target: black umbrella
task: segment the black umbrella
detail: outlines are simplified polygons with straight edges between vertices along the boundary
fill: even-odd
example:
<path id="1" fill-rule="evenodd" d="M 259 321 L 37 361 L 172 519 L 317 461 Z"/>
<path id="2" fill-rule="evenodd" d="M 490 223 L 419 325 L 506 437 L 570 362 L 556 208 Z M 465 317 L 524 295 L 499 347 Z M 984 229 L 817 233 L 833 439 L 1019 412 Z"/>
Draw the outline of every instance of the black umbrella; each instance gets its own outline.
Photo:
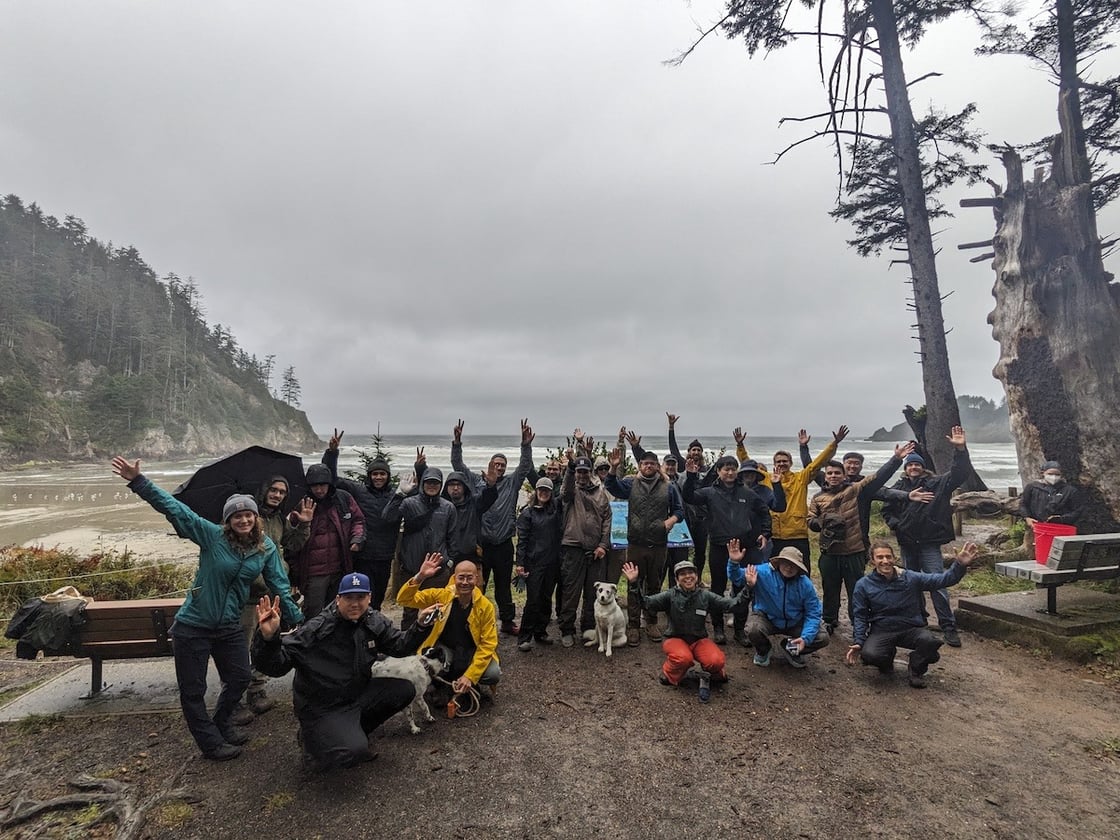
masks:
<path id="1" fill-rule="evenodd" d="M 279 452 L 259 446 L 253 446 L 202 467 L 195 474 L 173 491 L 173 495 L 201 516 L 219 524 L 225 502 L 233 494 L 247 494 L 256 498 L 264 483 L 275 476 L 283 476 L 289 483 L 289 493 L 283 506 L 283 512 L 288 513 L 306 493 L 305 474 L 302 460 L 299 456 Z"/>

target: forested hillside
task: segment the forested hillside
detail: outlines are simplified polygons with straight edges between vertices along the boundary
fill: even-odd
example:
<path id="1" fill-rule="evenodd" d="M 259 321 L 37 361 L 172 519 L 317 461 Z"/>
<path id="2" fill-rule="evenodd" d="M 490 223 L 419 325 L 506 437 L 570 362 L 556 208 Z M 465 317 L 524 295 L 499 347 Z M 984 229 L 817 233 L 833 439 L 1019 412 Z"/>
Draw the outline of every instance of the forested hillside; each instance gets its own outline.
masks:
<path id="1" fill-rule="evenodd" d="M 116 247 L 92 238 L 81 219 L 67 215 L 62 222 L 12 194 L 0 199 L 0 459 L 59 458 L 94 458 L 120 450 L 150 457 L 220 453 L 254 443 L 289 449 L 316 448 L 320 445 L 303 411 L 272 396 L 268 383 L 279 376 L 271 354 L 262 359 L 240 347 L 225 326 L 208 327 L 196 284 L 170 273 L 160 280 L 134 247 Z M 298 385 L 290 368 L 285 395 L 290 402 L 298 403 Z"/>
<path id="2" fill-rule="evenodd" d="M 1012 443 L 1010 430 L 1008 408 L 1006 398 L 1002 399 L 999 404 L 982 396 L 968 395 L 960 395 L 957 399 L 962 425 L 966 430 L 970 442 L 977 443 Z M 903 422 L 889 430 L 882 427 L 874 432 L 869 439 L 875 441 L 900 441 L 909 439 L 913 434 L 908 424 Z"/>

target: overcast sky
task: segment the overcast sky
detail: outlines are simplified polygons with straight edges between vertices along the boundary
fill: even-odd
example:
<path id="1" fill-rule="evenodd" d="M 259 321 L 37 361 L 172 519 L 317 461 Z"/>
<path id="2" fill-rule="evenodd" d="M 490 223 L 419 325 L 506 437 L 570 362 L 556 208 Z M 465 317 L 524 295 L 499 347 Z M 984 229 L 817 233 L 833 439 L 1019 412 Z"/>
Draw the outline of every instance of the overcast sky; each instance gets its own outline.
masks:
<path id="1" fill-rule="evenodd" d="M 741 44 L 711 37 L 678 69 L 662 65 L 719 15 L 720 3 L 673 0 L 589 0 L 560 3 L 460 2 L 424 6 L 413 2 L 0 2 L 0 187 L 58 216 L 77 214 L 97 238 L 136 246 L 156 273 L 195 277 L 210 322 L 227 324 L 246 351 L 294 365 L 303 390 L 302 404 L 317 429 L 443 434 L 461 416 L 476 433 L 514 430 L 523 415 L 542 433 L 561 433 L 579 424 L 600 434 L 623 423 L 652 434 L 663 428 L 666 409 L 681 414 L 683 434 L 724 433 L 737 424 L 758 435 L 849 425 L 859 433 L 899 422 L 902 405 L 924 403 L 903 271 L 883 259 L 861 259 L 844 243 L 852 229 L 826 216 L 837 191 L 835 163 L 826 143 L 806 145 L 771 167 L 775 152 L 801 136 L 805 126 L 778 126 L 779 117 L 818 112 L 824 103 L 811 44 L 750 60 Z M 977 33 L 964 21 L 937 26 L 906 66 L 910 79 L 935 69 L 944 74 L 914 88 L 915 111 L 976 101 L 989 140 L 1020 142 L 1056 130 L 1054 91 L 1043 75 L 1020 60 L 972 57 Z M 987 210 L 962 210 L 940 228 L 940 271 L 955 389 L 999 399 L 1003 390 L 990 373 L 998 350 L 986 322 L 994 274 L 955 245 L 990 237 L 995 227 Z M 1101 220 L 1101 233 L 1117 233 L 1116 213 Z"/>

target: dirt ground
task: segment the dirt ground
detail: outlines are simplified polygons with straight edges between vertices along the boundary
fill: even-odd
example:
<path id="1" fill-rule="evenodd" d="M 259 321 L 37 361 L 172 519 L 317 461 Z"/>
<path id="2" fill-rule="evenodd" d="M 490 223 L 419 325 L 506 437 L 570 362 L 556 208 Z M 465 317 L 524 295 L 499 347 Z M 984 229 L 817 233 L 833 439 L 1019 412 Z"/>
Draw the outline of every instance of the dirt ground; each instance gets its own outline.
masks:
<path id="1" fill-rule="evenodd" d="M 375 735 L 378 760 L 351 770 L 319 775 L 301 768 L 289 699 L 251 725 L 252 740 L 241 758 L 224 764 L 200 759 L 178 714 L 33 721 L 0 727 L 3 784 L 0 793 L 0 822 L 9 815 L 15 798 L 45 799 L 75 792 L 67 783 L 81 774 L 114 778 L 136 808 L 161 789 L 182 785 L 194 801 L 160 804 L 148 811 L 142 836 L 160 838 L 323 837 L 457 838 L 474 837 L 872 837 L 1117 838 L 1120 828 L 1120 691 L 1110 676 L 965 633 L 963 649 L 946 648 L 925 691 L 842 662 L 849 629 L 845 622 L 831 646 L 809 657 L 810 666 L 797 672 L 775 656 L 769 669 L 752 665 L 749 650 L 728 646 L 730 682 L 702 706 L 693 687 L 674 689 L 657 684 L 660 647 L 647 641 L 608 660 L 591 650 L 540 647 L 522 654 L 506 636 L 500 646 L 504 675 L 496 702 L 485 701 L 479 716 L 451 721 L 440 715 L 416 737 L 398 717 Z M 9 838 L 113 837 L 117 823 L 90 824 L 97 810 L 58 810 L 0 833 Z M 35 666 L 3 660 L 0 683 L 10 686 L 17 671 Z"/>

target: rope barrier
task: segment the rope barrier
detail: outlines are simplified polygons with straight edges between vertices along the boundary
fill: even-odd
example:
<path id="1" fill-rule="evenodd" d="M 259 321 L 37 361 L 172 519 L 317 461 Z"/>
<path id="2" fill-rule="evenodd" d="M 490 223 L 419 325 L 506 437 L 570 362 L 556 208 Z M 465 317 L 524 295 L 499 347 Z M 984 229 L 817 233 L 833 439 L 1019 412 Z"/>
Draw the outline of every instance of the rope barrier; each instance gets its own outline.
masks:
<path id="1" fill-rule="evenodd" d="M 115 574 L 122 574 L 149 569 L 160 568 L 171 565 L 178 565 L 180 561 L 166 561 L 161 563 L 134 566 L 124 569 L 118 569 L 98 572 L 43 578 L 0 582 L 0 586 L 6 586 L 72 580 Z"/>

